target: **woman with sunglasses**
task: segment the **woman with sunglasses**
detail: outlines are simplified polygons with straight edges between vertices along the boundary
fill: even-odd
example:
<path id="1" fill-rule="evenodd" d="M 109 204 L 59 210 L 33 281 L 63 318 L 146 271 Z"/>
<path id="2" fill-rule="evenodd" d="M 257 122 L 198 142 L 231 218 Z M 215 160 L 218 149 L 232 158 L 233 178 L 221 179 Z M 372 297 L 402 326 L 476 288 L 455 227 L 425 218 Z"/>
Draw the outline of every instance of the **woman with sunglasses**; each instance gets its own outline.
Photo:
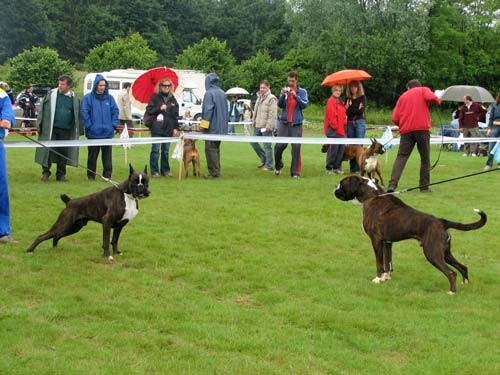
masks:
<path id="1" fill-rule="evenodd" d="M 179 114 L 179 106 L 174 94 L 174 89 L 172 81 L 165 77 L 158 82 L 155 92 L 152 96 L 146 108 L 145 118 L 146 124 L 150 129 L 152 137 L 169 137 L 176 136 L 179 129 L 179 124 L 178 120 Z M 169 153 L 170 143 L 153 143 L 151 148 L 150 159 L 150 167 L 152 178 L 159 178 L 160 176 L 171 177 L 172 175 L 169 163 Z M 160 165 L 157 163 L 160 156 Z"/>

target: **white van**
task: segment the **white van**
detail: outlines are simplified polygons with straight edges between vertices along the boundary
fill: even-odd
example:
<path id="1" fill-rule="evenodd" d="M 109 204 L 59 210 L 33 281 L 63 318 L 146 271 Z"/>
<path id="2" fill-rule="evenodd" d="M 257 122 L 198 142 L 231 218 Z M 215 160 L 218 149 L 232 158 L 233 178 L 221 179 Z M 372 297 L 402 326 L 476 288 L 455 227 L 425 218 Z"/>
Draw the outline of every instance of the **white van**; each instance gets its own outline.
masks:
<path id="1" fill-rule="evenodd" d="M 202 105 L 202 100 L 205 90 L 204 85 L 206 74 L 202 72 L 193 70 L 176 70 L 184 75 L 185 87 L 181 97 L 177 99 L 179 103 L 180 111 L 180 116 L 184 117 L 186 110 L 190 110 L 191 118 L 197 120 L 201 119 Z M 124 83 L 128 82 L 132 83 L 146 70 L 126 69 L 118 69 L 99 73 L 105 77 L 109 85 L 109 93 L 116 99 L 119 92 L 123 87 Z M 97 73 L 90 73 L 85 76 L 83 91 L 84 95 L 91 92 L 94 80 Z M 134 118 L 142 120 L 144 112 L 143 110 L 132 106 L 132 114 Z"/>

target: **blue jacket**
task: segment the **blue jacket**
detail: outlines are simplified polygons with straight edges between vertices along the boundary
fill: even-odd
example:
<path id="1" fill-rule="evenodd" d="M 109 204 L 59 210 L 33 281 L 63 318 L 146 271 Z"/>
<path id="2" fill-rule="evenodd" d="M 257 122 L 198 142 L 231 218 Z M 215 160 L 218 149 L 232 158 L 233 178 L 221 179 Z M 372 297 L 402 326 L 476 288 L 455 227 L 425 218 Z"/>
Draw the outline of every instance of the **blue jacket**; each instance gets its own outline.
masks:
<path id="1" fill-rule="evenodd" d="M 101 74 L 97 74 L 95 78 L 92 91 L 83 97 L 80 107 L 80 115 L 85 129 L 85 133 L 88 139 L 94 139 L 113 138 L 115 129 L 117 128 L 119 121 L 119 110 L 114 98 L 108 93 L 109 84 Z M 104 93 L 100 95 L 96 93 L 97 83 L 103 80 L 106 82 L 106 87 Z"/>
<path id="2" fill-rule="evenodd" d="M 292 121 L 293 125 L 303 124 L 303 115 L 302 110 L 306 108 L 309 103 L 308 98 L 307 92 L 305 89 L 298 87 L 297 90 L 296 105 L 293 112 L 292 117 Z M 287 103 L 287 94 L 281 94 L 278 101 L 278 107 L 282 108 L 283 110 L 281 114 L 279 119 L 281 123 L 287 123 L 288 112 Z"/>
<path id="3" fill-rule="evenodd" d="M 203 101 L 202 112 L 202 119 L 209 121 L 210 125 L 206 132 L 208 134 L 227 134 L 227 128 L 229 120 L 228 107 L 226 95 L 219 87 L 219 77 L 214 73 L 209 73 L 205 80 L 205 86 L 206 90 Z"/>
<path id="4" fill-rule="evenodd" d="M 11 101 L 8 95 L 4 90 L 0 89 L 0 120 L 9 120 L 12 127 L 15 123 L 15 119 Z M 3 139 L 5 136 L 5 130 L 2 128 L 0 128 L 0 139 Z"/>

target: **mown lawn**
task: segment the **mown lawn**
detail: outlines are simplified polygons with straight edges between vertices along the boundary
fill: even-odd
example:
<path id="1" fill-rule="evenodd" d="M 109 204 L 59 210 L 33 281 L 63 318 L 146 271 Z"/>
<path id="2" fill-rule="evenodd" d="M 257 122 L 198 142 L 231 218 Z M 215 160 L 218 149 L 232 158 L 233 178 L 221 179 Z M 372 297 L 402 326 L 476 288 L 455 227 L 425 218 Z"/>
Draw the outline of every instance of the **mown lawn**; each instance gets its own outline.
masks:
<path id="1" fill-rule="evenodd" d="M 222 148 L 223 179 L 213 181 L 191 178 L 153 180 L 150 185 L 152 196 L 140 202 L 141 210 L 137 218 L 122 231 L 121 242 L 122 256 L 111 264 L 102 257 L 100 224 L 91 223 L 78 234 L 62 239 L 55 250 L 49 241 L 40 245 L 32 256 L 24 252 L 37 235 L 49 229 L 63 205 L 58 196 L 64 192 L 74 198 L 109 186 L 104 182 L 88 183 L 84 169 L 69 168 L 69 183 L 40 182 L 41 168 L 33 162 L 34 149 L 7 149 L 13 233 L 19 244 L 0 246 L 0 374 L 448 374 L 498 374 L 500 316 L 498 229 L 500 210 L 495 192 L 500 182 L 499 172 L 435 186 L 433 194 L 407 193 L 400 197 L 418 209 L 455 221 L 470 222 L 479 218 L 471 209 L 480 208 L 489 215 L 486 227 L 473 232 L 452 231 L 454 255 L 469 266 L 471 284 L 458 286 L 458 294 L 449 297 L 447 279 L 427 262 L 415 240 L 394 244 L 394 279 L 382 285 L 371 284 L 375 273 L 373 250 L 361 227 L 361 207 L 335 200 L 331 193 L 341 177 L 324 175 L 324 156 L 317 146 L 303 146 L 303 179 L 297 180 L 256 169 L 258 160 L 249 144 L 223 143 Z M 435 181 L 482 170 L 485 158 L 462 158 L 460 153 L 443 152 L 431 178 Z M 399 188 L 413 187 L 418 180 L 418 158 L 415 153 L 408 164 Z M 129 173 L 121 148 L 114 148 L 114 179 L 121 182 Z M 148 163 L 149 146 L 135 146 L 127 153 L 137 170 Z M 381 158 L 384 177 L 387 182 L 396 151 Z M 202 155 L 202 172 L 206 172 L 202 141 L 197 143 Z M 81 163 L 86 164 L 86 149 L 81 150 Z M 438 147 L 433 147 L 431 160 L 437 159 Z M 290 166 L 289 149 L 285 155 L 285 166 Z"/>

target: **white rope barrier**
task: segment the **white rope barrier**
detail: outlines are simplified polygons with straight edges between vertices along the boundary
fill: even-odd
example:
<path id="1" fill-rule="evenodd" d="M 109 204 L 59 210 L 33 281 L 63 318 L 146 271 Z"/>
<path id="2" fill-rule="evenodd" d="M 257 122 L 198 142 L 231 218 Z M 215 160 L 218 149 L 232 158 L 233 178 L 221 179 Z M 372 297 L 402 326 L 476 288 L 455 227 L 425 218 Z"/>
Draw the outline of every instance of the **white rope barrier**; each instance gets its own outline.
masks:
<path id="1" fill-rule="evenodd" d="M 183 133 L 183 137 L 187 139 L 245 143 L 255 142 L 256 143 L 273 143 L 304 144 L 321 145 L 325 144 L 364 145 L 371 145 L 371 138 L 323 138 L 301 137 L 288 137 L 229 135 L 212 135 L 201 133 Z M 109 145 L 116 146 L 146 144 L 161 143 L 174 143 L 179 141 L 180 137 L 143 137 L 141 138 L 130 138 L 125 141 L 119 138 L 105 139 L 96 139 L 61 141 L 39 141 L 43 146 L 34 142 L 25 141 L 21 142 L 13 141 L 5 141 L 4 146 L 8 148 L 22 148 L 41 147 L 45 146 L 50 147 L 73 147 L 96 146 Z M 500 138 L 462 138 L 435 136 L 430 138 L 430 143 L 434 145 L 446 144 L 483 143 L 495 142 L 500 141 Z M 397 145 L 401 142 L 399 138 L 394 138 L 388 144 L 393 145 Z"/>

